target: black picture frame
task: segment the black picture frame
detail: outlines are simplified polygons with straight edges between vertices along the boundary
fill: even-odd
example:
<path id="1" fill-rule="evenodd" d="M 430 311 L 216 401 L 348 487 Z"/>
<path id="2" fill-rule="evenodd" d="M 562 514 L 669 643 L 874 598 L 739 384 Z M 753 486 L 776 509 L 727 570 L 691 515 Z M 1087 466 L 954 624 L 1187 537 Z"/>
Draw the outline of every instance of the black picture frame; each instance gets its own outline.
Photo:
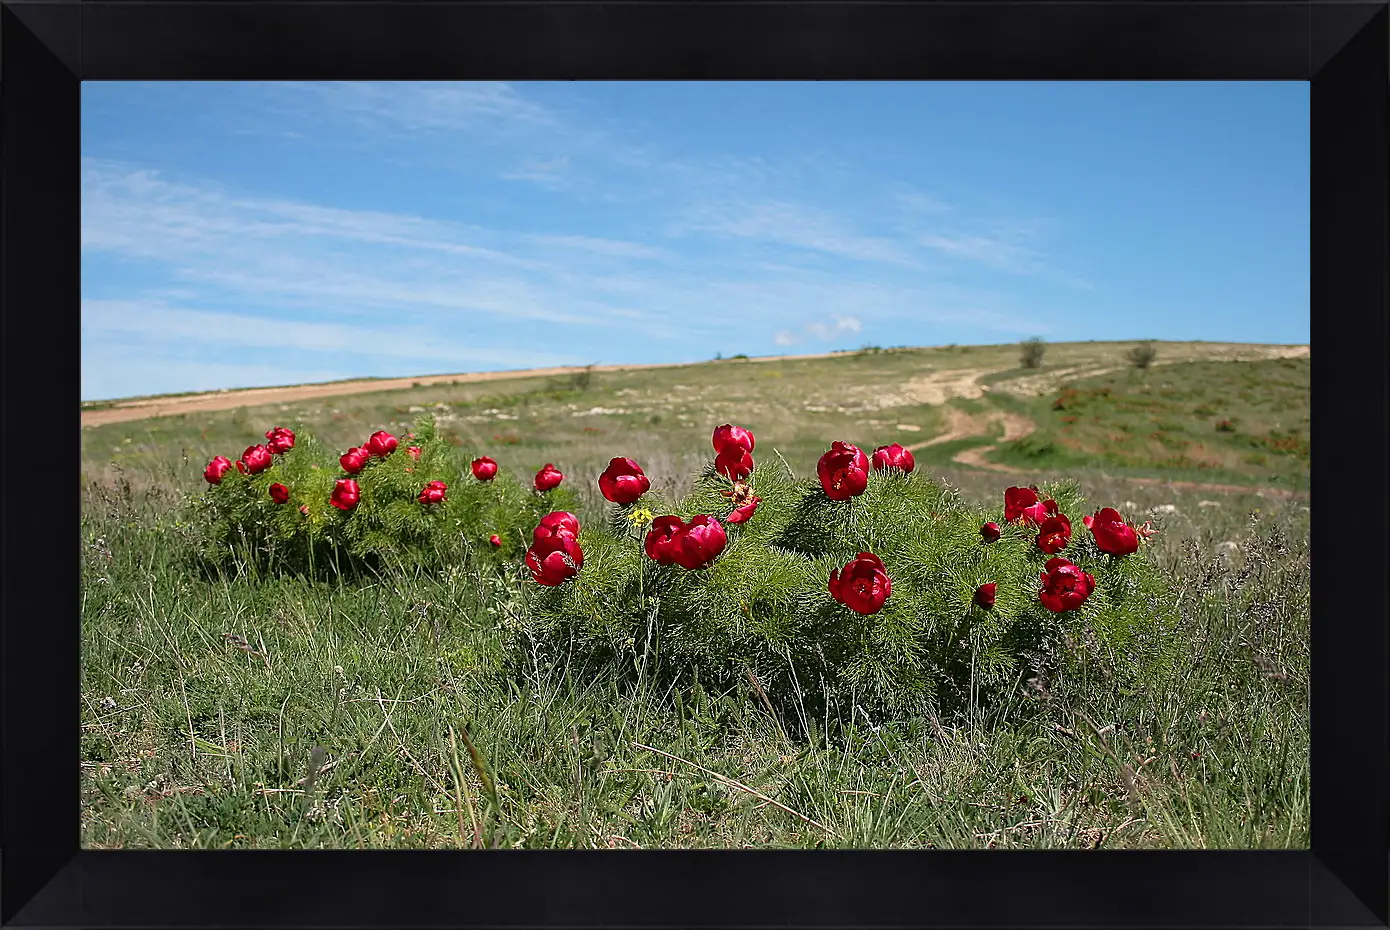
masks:
<path id="1" fill-rule="evenodd" d="M 0 923 L 15 926 L 673 926 L 1386 927 L 1388 919 L 1388 647 L 1385 432 L 1388 424 L 1388 15 L 1386 2 L 1098 3 L 741 3 L 103 2 L 2 0 L 0 8 L 0 496 L 3 507 L 0 670 Z M 80 451 L 80 82 L 84 80 L 566 79 L 1141 79 L 1306 80 L 1311 81 L 1313 422 L 1319 456 L 1311 544 L 1319 554 L 1312 595 L 1312 847 L 1309 851 L 1001 852 L 927 851 L 498 852 L 106 852 L 78 850 L 78 561 L 73 550 Z"/>

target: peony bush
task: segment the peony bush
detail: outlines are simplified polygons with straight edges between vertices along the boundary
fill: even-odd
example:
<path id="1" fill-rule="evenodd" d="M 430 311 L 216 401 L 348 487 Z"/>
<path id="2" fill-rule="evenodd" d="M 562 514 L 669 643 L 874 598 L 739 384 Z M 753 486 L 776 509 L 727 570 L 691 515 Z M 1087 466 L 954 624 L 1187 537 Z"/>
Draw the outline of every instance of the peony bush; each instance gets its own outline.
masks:
<path id="1" fill-rule="evenodd" d="M 1114 507 L 1089 509 L 1072 483 L 1006 487 L 991 508 L 968 505 L 950 488 L 917 471 L 910 451 L 894 443 L 867 452 L 848 442 L 834 440 L 803 480 L 778 456 L 758 456 L 753 432 L 728 423 L 713 431 L 711 461 L 682 499 L 663 499 L 635 459 L 617 454 L 598 475 L 567 476 L 552 464 L 519 473 L 485 456 L 460 459 L 424 416 L 404 438 L 380 430 L 346 451 L 324 449 L 309 436 L 276 426 L 234 461 L 219 455 L 204 468 L 207 494 L 195 502 L 209 518 L 204 558 L 240 569 L 338 573 L 392 564 L 439 569 L 461 560 L 490 565 L 509 582 L 525 609 L 503 620 L 518 661 L 582 662 L 627 674 L 717 686 L 752 680 L 766 696 L 802 713 L 829 705 L 901 713 L 931 700 L 944 707 L 999 701 L 1032 682 L 1056 693 L 1104 679 L 1122 688 L 1140 689 L 1172 668 L 1175 591 L 1144 551 L 1152 526 L 1136 526 Z M 582 518 L 571 488 L 575 480 L 594 480 L 608 505 L 605 519 Z"/>
<path id="2" fill-rule="evenodd" d="M 319 576 L 337 575 L 393 565 L 437 568 L 458 560 L 478 560 L 500 568 L 523 555 L 539 518 L 556 507 L 575 506 L 575 496 L 566 489 L 533 490 L 534 475 L 505 472 L 486 456 L 468 463 L 457 460 L 455 450 L 437 435 L 432 417 L 421 417 L 404 440 L 383 430 L 374 433 L 360 445 L 341 452 L 324 448 L 310 436 L 277 426 L 266 432 L 271 444 L 249 447 L 235 463 L 218 455 L 205 468 L 206 493 L 191 501 L 206 530 L 201 557 L 206 564 L 235 572 L 289 571 Z"/>
<path id="3" fill-rule="evenodd" d="M 611 508 L 610 520 L 575 530 L 575 545 L 585 561 L 561 583 L 533 587 L 519 640 L 561 662 L 584 656 L 641 673 L 667 674 L 676 683 L 731 684 L 751 676 L 765 693 L 795 709 L 839 704 L 899 713 L 932 698 L 946 706 L 997 700 L 1033 681 L 1057 691 L 1099 678 L 1134 689 L 1172 667 L 1173 592 L 1158 568 L 1124 540 L 1145 538 L 1111 507 L 1089 514 L 1075 484 L 1007 488 L 989 511 L 965 504 L 951 488 L 917 473 L 907 450 L 880 446 L 871 458 L 853 444 L 835 441 L 815 465 L 816 480 L 798 480 L 780 459 L 752 461 L 753 435 L 725 425 L 713 434 L 714 459 L 684 500 L 665 500 L 648 493 Z"/>

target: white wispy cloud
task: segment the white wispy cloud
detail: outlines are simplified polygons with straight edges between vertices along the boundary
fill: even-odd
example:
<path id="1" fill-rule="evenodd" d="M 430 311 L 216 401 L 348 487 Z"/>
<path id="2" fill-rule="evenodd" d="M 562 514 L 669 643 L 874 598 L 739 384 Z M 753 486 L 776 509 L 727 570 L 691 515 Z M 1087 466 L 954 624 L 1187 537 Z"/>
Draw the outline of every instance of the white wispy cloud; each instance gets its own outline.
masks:
<path id="1" fill-rule="evenodd" d="M 858 333 L 863 329 L 859 317 L 834 315 L 829 323 L 817 320 L 809 322 L 799 331 L 781 330 L 774 334 L 774 344 L 781 346 L 790 346 L 799 344 L 808 337 L 824 343 L 830 343 L 845 335 Z"/>
<path id="2" fill-rule="evenodd" d="M 673 257 L 667 249 L 638 243 L 588 236 L 579 236 L 533 235 L 530 240 L 539 244 L 579 250 L 600 255 L 622 258 L 645 259 L 660 259 Z"/>
<path id="3" fill-rule="evenodd" d="M 275 85 L 287 95 L 302 95 L 318 106 L 355 116 L 370 126 L 389 125 L 408 133 L 478 131 L 506 134 L 518 127 L 547 127 L 555 125 L 557 119 L 549 109 L 528 98 L 513 85 L 503 82 L 320 82 L 292 83 Z"/>
<path id="4" fill-rule="evenodd" d="M 1074 288 L 1088 289 L 1092 286 L 1084 279 L 1058 268 L 1045 252 L 1026 242 L 1034 236 L 1025 226 L 1006 232 L 984 233 L 949 232 L 924 234 L 917 240 L 924 247 L 945 255 L 1013 275 L 1021 275 L 1047 278 Z"/>
<path id="5" fill-rule="evenodd" d="M 894 239 L 858 234 L 827 212 L 785 200 L 741 205 L 726 205 L 721 209 L 699 208 L 686 225 L 686 230 L 712 233 L 817 251 L 859 261 L 878 262 L 915 268 L 919 263 Z"/>
<path id="6" fill-rule="evenodd" d="M 305 321 L 216 311 L 158 301 L 84 299 L 81 325 L 85 371 L 96 379 L 91 391 L 111 377 L 107 366 L 159 371 L 158 381 L 168 390 L 174 365 L 215 348 L 219 355 L 236 355 L 238 363 L 209 361 L 221 377 L 234 370 L 238 386 L 255 383 L 272 385 L 347 377 L 367 370 L 405 374 L 584 364 L 587 358 L 528 345 L 485 346 L 428 326 Z M 203 378 L 189 390 L 232 385 Z M 344 372 L 344 361 L 351 362 L 352 371 Z M 141 393 L 128 387 L 119 394 Z M 126 382 L 135 373 L 122 372 Z"/>

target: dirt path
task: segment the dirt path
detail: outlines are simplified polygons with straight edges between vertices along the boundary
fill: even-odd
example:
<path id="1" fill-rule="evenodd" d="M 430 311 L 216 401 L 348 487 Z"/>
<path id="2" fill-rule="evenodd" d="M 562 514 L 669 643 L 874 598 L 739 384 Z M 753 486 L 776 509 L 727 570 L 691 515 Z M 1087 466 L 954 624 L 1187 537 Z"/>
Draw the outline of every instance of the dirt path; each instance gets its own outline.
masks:
<path id="1" fill-rule="evenodd" d="M 999 443 L 1016 441 L 1032 433 L 1036 424 L 1023 416 L 998 410 L 982 415 L 973 415 L 954 408 L 948 408 L 948 430 L 933 438 L 904 447 L 913 451 L 942 443 L 986 435 L 992 424 L 1003 423 L 1003 434 Z M 1275 488 L 1177 481 L 1154 478 L 1112 476 L 1117 480 L 1137 485 L 1222 493 L 1243 493 L 1280 499 L 1309 500 L 1309 493 Z M 1033 473 L 989 460 L 986 455 L 997 447 L 998 443 L 964 449 L 953 456 L 952 461 L 957 464 L 1023 478 L 1033 477 Z"/>

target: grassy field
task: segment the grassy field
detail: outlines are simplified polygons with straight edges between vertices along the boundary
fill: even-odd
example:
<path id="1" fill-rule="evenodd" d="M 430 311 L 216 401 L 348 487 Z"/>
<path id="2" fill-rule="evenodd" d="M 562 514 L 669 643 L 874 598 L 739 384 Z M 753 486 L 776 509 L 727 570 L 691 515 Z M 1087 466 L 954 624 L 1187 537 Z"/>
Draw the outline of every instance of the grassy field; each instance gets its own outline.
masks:
<path id="1" fill-rule="evenodd" d="M 1308 482 L 1308 359 L 1272 359 L 1264 347 L 1160 343 L 1158 365 L 1144 372 L 1125 367 L 1125 343 L 1050 344 L 1041 369 L 1019 369 L 1017 346 L 867 351 L 822 360 L 728 360 L 692 366 L 459 384 L 115 424 L 84 430 L 82 807 L 85 847 L 727 847 L 731 846 L 1307 848 L 1308 842 L 1308 502 L 1259 492 L 1264 485 L 1298 493 Z M 964 436 L 918 449 L 919 463 L 975 499 L 995 501 L 1015 476 L 964 466 L 956 458 L 974 449 L 994 465 L 1077 479 L 1094 505 L 1113 504 L 1162 528 L 1147 552 L 1174 576 L 1183 615 L 1183 672 L 1164 693 L 1125 694 L 1100 682 L 1083 707 L 1027 687 L 1009 705 L 947 718 L 786 720 L 771 713 L 753 685 L 726 693 L 665 693 L 539 664 L 505 667 L 498 618 L 516 602 L 495 580 L 459 568 L 435 575 L 396 574 L 331 586 L 288 577 L 259 582 L 200 577 L 186 561 L 198 528 L 181 523 L 179 502 L 202 490 L 201 467 L 215 453 L 234 457 L 271 425 L 292 425 L 345 449 L 378 428 L 401 429 L 420 411 L 432 411 L 460 445 L 520 470 L 555 461 L 587 495 L 585 520 L 601 512 L 593 477 L 613 454 L 638 458 L 659 487 L 674 488 L 709 460 L 711 427 L 732 420 L 756 431 L 760 455 L 778 453 L 802 476 L 831 441 L 924 443 L 965 424 Z M 1186 490 L 1129 481 L 1144 476 L 1249 486 L 1249 491 Z M 1001 442 L 1004 414 L 1033 427 L 1021 441 Z"/>

